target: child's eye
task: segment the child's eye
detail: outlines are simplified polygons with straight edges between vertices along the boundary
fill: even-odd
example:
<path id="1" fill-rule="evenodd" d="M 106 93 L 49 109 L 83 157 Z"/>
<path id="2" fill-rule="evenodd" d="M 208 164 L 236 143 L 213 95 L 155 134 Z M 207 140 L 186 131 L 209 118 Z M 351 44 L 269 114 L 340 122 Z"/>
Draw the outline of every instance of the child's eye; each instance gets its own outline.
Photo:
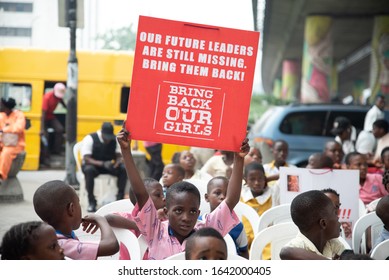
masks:
<path id="1" fill-rule="evenodd" d="M 177 214 L 181 214 L 182 212 L 182 210 L 181 209 L 177 209 L 173 211 Z"/>
<path id="2" fill-rule="evenodd" d="M 191 210 L 190 213 L 193 214 L 197 214 L 197 210 Z"/>

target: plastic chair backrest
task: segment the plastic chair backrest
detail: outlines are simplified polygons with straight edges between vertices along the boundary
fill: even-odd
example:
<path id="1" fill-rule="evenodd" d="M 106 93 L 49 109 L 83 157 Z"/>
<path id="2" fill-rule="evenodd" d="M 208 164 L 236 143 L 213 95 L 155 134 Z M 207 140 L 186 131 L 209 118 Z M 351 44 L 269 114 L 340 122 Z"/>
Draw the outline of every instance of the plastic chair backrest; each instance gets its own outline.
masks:
<path id="1" fill-rule="evenodd" d="M 352 249 L 350 245 L 343 236 L 339 236 L 338 238 L 340 242 L 344 245 L 345 249 L 350 250 Z"/>
<path id="2" fill-rule="evenodd" d="M 365 233 L 368 228 L 371 227 L 371 235 L 372 245 L 374 240 L 376 240 L 383 225 L 382 221 L 380 219 L 376 214 L 376 212 L 371 212 L 360 217 L 355 223 L 353 228 L 352 241 L 352 246 L 354 253 L 359 254 L 359 253 L 366 254 L 366 242 L 362 242 L 365 238 Z"/>
<path id="3" fill-rule="evenodd" d="M 371 252 L 370 257 L 376 260 L 386 260 L 389 256 L 389 240 L 386 240 L 376 245 Z"/>
<path id="4" fill-rule="evenodd" d="M 359 213 L 359 217 L 361 217 L 367 213 L 366 208 L 366 207 L 363 201 L 359 198 L 358 201 Z"/>
<path id="5" fill-rule="evenodd" d="M 197 187 L 200 193 L 200 214 L 209 213 L 210 211 L 209 203 L 205 201 L 205 195 L 207 192 L 207 186 L 208 182 L 204 180 L 194 179 L 188 179 L 184 181 L 186 181 L 191 183 Z"/>
<path id="6" fill-rule="evenodd" d="M 94 213 L 102 216 L 104 216 L 111 213 L 118 212 L 132 212 L 134 206 L 132 203 L 130 199 L 123 199 L 115 201 L 114 201 L 104 205 Z"/>
<path id="7" fill-rule="evenodd" d="M 270 226 L 271 225 L 273 225 L 286 222 L 292 222 L 292 220 L 290 210 L 290 203 L 286 203 L 284 204 L 278 205 L 271 208 L 262 213 L 262 214 L 259 218 L 259 223 L 257 231 L 258 232 Z"/>
<path id="8" fill-rule="evenodd" d="M 75 144 L 73 148 L 73 155 L 76 163 L 77 169 L 77 173 L 80 178 L 83 178 L 84 176 L 81 170 L 81 161 L 80 152 L 82 145 L 82 141 L 80 141 Z"/>
<path id="9" fill-rule="evenodd" d="M 292 222 L 287 222 L 283 223 L 280 223 L 266 228 L 256 234 L 250 248 L 249 259 L 252 260 L 262 260 L 262 252 L 266 245 L 270 243 L 271 245 L 271 260 L 280 260 L 279 254 L 283 246 L 284 246 L 291 240 L 297 236 L 298 230 L 297 226 Z"/>
<path id="10" fill-rule="evenodd" d="M 138 239 L 130 230 L 119 228 L 113 228 L 113 230 L 117 239 L 119 243 L 119 245 L 123 244 L 127 249 L 131 260 L 141 260 L 141 251 Z M 111 256 L 99 257 L 98 260 L 118 260 L 119 258 L 119 252 Z"/>
<path id="11" fill-rule="evenodd" d="M 228 234 L 227 233 L 224 237 L 225 242 L 226 240 L 227 250 L 228 254 L 235 255 L 237 254 L 237 251 L 235 243 L 231 236 Z"/>
<path id="12" fill-rule="evenodd" d="M 243 216 L 250 222 L 254 235 L 258 232 L 257 231 L 259 224 L 259 220 L 260 218 L 258 214 L 253 208 L 246 204 L 240 201 L 239 201 L 235 207 L 234 208 L 235 213 L 236 213 L 240 220 L 241 222 Z"/>

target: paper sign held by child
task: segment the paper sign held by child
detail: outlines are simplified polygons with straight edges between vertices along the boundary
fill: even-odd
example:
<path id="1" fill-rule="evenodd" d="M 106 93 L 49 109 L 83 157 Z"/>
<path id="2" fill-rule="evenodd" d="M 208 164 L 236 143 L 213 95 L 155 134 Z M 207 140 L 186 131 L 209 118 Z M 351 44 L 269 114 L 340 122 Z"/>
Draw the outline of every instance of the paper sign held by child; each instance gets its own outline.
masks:
<path id="1" fill-rule="evenodd" d="M 126 125 L 134 139 L 190 146 L 205 147 L 225 150 L 238 151 L 241 143 L 245 136 L 248 119 L 259 37 L 258 32 L 196 24 L 141 16 L 139 22 L 131 90 L 128 108 Z"/>

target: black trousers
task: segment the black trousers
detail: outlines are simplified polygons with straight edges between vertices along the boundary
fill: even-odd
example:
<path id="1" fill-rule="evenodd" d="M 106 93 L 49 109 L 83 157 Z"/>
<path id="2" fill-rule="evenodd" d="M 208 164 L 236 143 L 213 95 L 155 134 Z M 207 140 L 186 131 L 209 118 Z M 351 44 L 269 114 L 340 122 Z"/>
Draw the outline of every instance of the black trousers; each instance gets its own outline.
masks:
<path id="1" fill-rule="evenodd" d="M 125 169 L 124 164 L 120 164 L 117 168 L 111 168 L 108 170 L 102 167 L 98 167 L 88 164 L 84 164 L 86 165 L 82 165 L 82 172 L 84 173 L 85 179 L 86 188 L 88 195 L 88 200 L 90 205 L 96 205 L 96 199 L 94 195 L 94 180 L 98 175 L 103 174 L 109 174 L 117 177 L 117 188 L 118 186 L 117 200 L 124 198 L 124 194 L 127 181 L 127 174 Z"/>
<path id="2" fill-rule="evenodd" d="M 150 160 L 148 161 L 149 171 L 149 176 L 159 181 L 162 175 L 164 167 L 164 164 L 162 158 L 162 144 L 160 143 L 154 146 L 146 147 L 146 151 L 148 152 L 150 156 Z"/>

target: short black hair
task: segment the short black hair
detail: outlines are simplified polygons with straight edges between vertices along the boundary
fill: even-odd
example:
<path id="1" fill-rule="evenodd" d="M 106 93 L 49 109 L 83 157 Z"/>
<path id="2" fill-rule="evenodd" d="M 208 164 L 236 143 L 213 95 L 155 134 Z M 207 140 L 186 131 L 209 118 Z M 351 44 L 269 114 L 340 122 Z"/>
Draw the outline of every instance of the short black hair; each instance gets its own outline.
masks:
<path id="1" fill-rule="evenodd" d="M 379 119 L 373 122 L 373 127 L 376 127 L 380 129 L 384 129 L 382 130 L 386 133 L 385 134 L 387 133 L 389 129 L 389 125 L 388 121 L 387 121 L 384 119 Z"/>
<path id="2" fill-rule="evenodd" d="M 376 213 L 377 215 L 381 220 L 384 224 L 386 226 L 388 225 L 389 221 L 389 210 L 388 212 L 389 206 L 389 195 L 385 195 L 387 196 L 383 196 L 378 202 L 376 208 Z"/>
<path id="3" fill-rule="evenodd" d="M 190 193 L 196 196 L 199 204 L 200 206 L 200 193 L 197 187 L 191 183 L 186 181 L 181 181 L 173 184 L 167 189 L 166 196 L 166 207 L 169 208 L 171 204 L 174 199 L 174 195 L 180 193 Z"/>
<path id="4" fill-rule="evenodd" d="M 229 180 L 227 177 L 223 176 L 217 176 L 215 177 L 214 177 L 208 181 L 207 186 L 207 193 L 209 193 L 211 191 L 214 181 L 218 180 L 222 180 L 224 183 L 228 184 Z"/>
<path id="5" fill-rule="evenodd" d="M 181 152 L 175 152 L 172 157 L 171 160 L 171 162 L 175 164 L 179 164 L 180 160 Z"/>
<path id="6" fill-rule="evenodd" d="M 62 223 L 62 216 L 64 212 L 68 208 L 69 203 L 73 202 L 74 198 L 77 194 L 75 192 L 74 188 L 62 181 L 58 180 L 53 180 L 45 183 L 38 188 L 35 192 L 33 198 L 33 203 L 36 214 L 44 221 L 56 228 Z"/>
<path id="7" fill-rule="evenodd" d="M 2 242 L 0 249 L 1 259 L 4 260 L 21 260 L 24 256 L 30 252 L 32 245 L 32 241 L 36 238 L 35 231 L 44 223 L 41 221 L 30 221 L 20 223 L 13 226 L 7 231 L 3 237 Z"/>
<path id="8" fill-rule="evenodd" d="M 389 182 L 389 170 L 385 170 L 382 177 L 382 183 L 386 189 L 386 186 Z"/>
<path id="9" fill-rule="evenodd" d="M 383 148 L 381 152 L 381 160 L 383 161 L 384 154 L 389 151 L 389 146 L 384 148 Z"/>
<path id="10" fill-rule="evenodd" d="M 185 253 L 185 259 L 190 259 L 190 257 L 196 238 L 203 237 L 213 237 L 223 241 L 224 244 L 227 252 L 227 246 L 226 242 L 220 232 L 215 229 L 211 227 L 204 227 L 200 229 L 199 229 L 189 236 L 186 242 Z"/>
<path id="11" fill-rule="evenodd" d="M 319 219 L 325 216 L 326 214 L 325 212 L 327 207 L 329 204 L 333 205 L 332 201 L 321 191 L 317 190 L 312 190 L 301 193 L 294 198 L 291 203 L 291 216 L 293 221 L 297 226 L 300 230 L 303 233 L 309 230 L 318 223 Z"/>
<path id="12" fill-rule="evenodd" d="M 254 161 L 250 163 L 244 167 L 244 177 L 248 177 L 247 176 L 250 171 L 257 170 L 261 171 L 265 174 L 264 168 L 263 165 L 257 162 Z"/>
<path id="13" fill-rule="evenodd" d="M 357 156 L 362 156 L 362 154 L 358 152 L 354 151 L 355 152 L 351 152 L 346 155 L 345 160 L 346 165 L 349 165 L 352 159 L 353 158 Z"/>
<path id="14" fill-rule="evenodd" d="M 320 190 L 324 193 L 331 193 L 335 195 L 339 198 L 340 197 L 339 193 L 335 190 L 331 188 L 327 188 Z"/>

